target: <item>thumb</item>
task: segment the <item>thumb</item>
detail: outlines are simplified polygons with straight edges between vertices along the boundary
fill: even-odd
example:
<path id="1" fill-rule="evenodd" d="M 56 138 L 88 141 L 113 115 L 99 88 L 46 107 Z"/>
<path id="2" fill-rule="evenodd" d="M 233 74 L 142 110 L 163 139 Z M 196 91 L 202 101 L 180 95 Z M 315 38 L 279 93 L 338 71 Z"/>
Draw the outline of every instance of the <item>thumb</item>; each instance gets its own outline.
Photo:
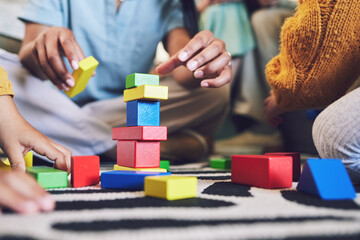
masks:
<path id="1" fill-rule="evenodd" d="M 166 74 L 171 72 L 178 67 L 185 64 L 185 62 L 183 62 L 178 58 L 178 54 L 176 54 L 171 57 L 165 62 L 159 65 L 156 69 L 157 73 L 160 74 Z"/>
<path id="2" fill-rule="evenodd" d="M 20 145 L 15 143 L 16 144 L 9 144 L 6 148 L 5 152 L 8 157 L 11 164 L 12 170 L 16 171 L 20 171 L 25 172 L 26 169 L 23 154 L 21 150 L 21 146 Z"/>

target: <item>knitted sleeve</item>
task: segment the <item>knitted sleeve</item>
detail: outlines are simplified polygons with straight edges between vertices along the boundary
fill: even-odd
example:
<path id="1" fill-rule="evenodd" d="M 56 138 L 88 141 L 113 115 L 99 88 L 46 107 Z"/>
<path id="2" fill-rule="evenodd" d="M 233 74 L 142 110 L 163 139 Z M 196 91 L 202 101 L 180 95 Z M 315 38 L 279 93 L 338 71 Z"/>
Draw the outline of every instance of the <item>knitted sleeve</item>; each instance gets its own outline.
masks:
<path id="1" fill-rule="evenodd" d="M 6 71 L 2 68 L 0 66 L 0 96 L 3 95 L 14 95 L 10 81 L 8 79 Z"/>
<path id="2" fill-rule="evenodd" d="M 324 107 L 344 95 L 347 90 L 360 74 L 360 1 L 338 0 L 302 0 L 294 17 L 288 19 L 283 25 L 281 35 L 281 43 L 280 54 L 272 59 L 268 64 L 266 68 L 266 73 L 267 79 L 275 95 L 277 103 L 285 110 Z"/>

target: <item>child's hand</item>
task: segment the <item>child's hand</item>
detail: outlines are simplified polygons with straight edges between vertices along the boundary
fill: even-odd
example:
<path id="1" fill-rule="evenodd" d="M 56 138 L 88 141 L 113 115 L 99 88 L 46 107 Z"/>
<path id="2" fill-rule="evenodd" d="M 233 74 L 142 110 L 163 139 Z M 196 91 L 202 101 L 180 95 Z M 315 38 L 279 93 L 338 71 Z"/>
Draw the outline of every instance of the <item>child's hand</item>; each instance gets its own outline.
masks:
<path id="1" fill-rule="evenodd" d="M 55 202 L 48 193 L 39 186 L 35 180 L 35 179 L 25 173 L 21 172 L 0 171 L 0 206 L 7 207 L 19 213 L 29 214 L 34 213 L 41 211 L 49 211 L 53 210 L 55 206 Z M 1 207 L 0 210 L 1 213 Z"/>
<path id="2" fill-rule="evenodd" d="M 269 97 L 266 98 L 264 102 L 265 105 L 264 114 L 265 121 L 269 124 L 274 127 L 278 127 L 282 122 L 283 121 L 281 117 L 278 115 L 280 115 L 285 112 L 285 111 L 280 108 L 275 101 L 275 99 L 274 95 L 272 91 L 270 91 L 270 93 Z"/>
<path id="3" fill-rule="evenodd" d="M 186 46 L 164 63 L 157 67 L 157 72 L 160 74 L 166 74 L 172 71 L 179 66 L 184 65 L 191 71 L 194 73 L 194 78 L 203 79 L 201 82 L 201 87 L 220 87 L 230 82 L 232 74 L 231 65 L 231 55 L 226 51 L 225 44 L 222 40 L 215 38 L 212 32 L 206 30 L 200 32 L 194 36 L 194 38 L 190 40 Z"/>
<path id="4" fill-rule="evenodd" d="M 61 90 L 68 90 L 75 85 L 75 81 L 71 74 L 68 71 L 63 60 L 62 55 L 65 55 L 71 66 L 75 70 L 79 68 L 79 61 L 85 58 L 85 56 L 75 38 L 72 31 L 66 28 L 60 27 L 51 27 L 38 24 L 28 23 L 30 24 L 26 24 L 26 37 L 23 42 L 23 46 L 19 53 L 19 56 L 22 62 L 28 65 L 32 62 L 36 62 L 36 69 L 41 69 L 42 75 L 34 74 L 42 78 L 48 79 Z"/>
<path id="5" fill-rule="evenodd" d="M 19 113 L 11 96 L 0 96 L 0 146 L 8 157 L 13 170 L 25 171 L 25 163 L 23 158 L 28 151 L 32 150 L 41 155 L 45 156 L 51 160 L 55 161 L 55 167 L 62 170 L 70 171 L 71 152 L 67 149 L 55 143 L 31 126 Z"/>

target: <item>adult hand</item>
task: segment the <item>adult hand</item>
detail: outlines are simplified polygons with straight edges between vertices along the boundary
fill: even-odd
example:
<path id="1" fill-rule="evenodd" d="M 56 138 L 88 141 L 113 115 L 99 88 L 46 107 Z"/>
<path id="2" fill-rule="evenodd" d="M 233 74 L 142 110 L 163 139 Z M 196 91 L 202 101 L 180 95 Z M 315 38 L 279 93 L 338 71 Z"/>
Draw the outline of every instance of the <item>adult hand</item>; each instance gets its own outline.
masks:
<path id="1" fill-rule="evenodd" d="M 258 0 L 259 5 L 262 7 L 271 7 L 276 6 L 279 2 L 279 0 Z"/>
<path id="2" fill-rule="evenodd" d="M 41 211 L 52 211 L 55 207 L 55 202 L 51 196 L 44 190 L 40 187 L 33 177 L 30 176 L 23 172 L 0 171 L 0 206 L 6 207 L 11 209 L 19 213 L 28 214 L 35 213 Z M 0 210 L 1 213 L 1 207 Z"/>
<path id="3" fill-rule="evenodd" d="M 13 170 L 25 171 L 25 166 L 24 157 L 29 150 L 32 150 L 41 155 L 45 156 L 51 160 L 55 161 L 55 167 L 65 171 L 70 171 L 71 152 L 64 147 L 53 142 L 53 141 L 42 134 L 30 125 L 19 113 L 11 96 L 0 96 L 0 146 L 8 157 Z"/>
<path id="4" fill-rule="evenodd" d="M 165 74 L 169 73 L 179 66 L 185 65 L 188 70 L 192 71 L 195 78 L 202 79 L 201 83 L 201 87 L 220 87 L 230 82 L 232 76 L 231 63 L 231 55 L 226 51 L 225 44 L 222 40 L 215 38 L 212 32 L 206 30 L 200 32 L 193 37 L 178 53 L 174 55 L 167 61 L 157 67 L 157 72 L 160 74 Z"/>
<path id="5" fill-rule="evenodd" d="M 79 69 L 79 61 L 85 58 L 85 57 L 71 30 L 61 27 L 51 27 L 39 34 L 32 43 L 32 53 L 33 57 L 37 62 L 42 71 L 59 90 L 68 90 L 76 84 L 72 76 L 68 71 L 62 59 L 62 55 L 66 55 L 65 56 L 74 70 Z"/>
<path id="6" fill-rule="evenodd" d="M 265 121 L 269 124 L 274 127 L 278 127 L 282 122 L 283 121 L 281 117 L 278 115 L 280 115 L 285 112 L 285 111 L 280 108 L 277 104 L 274 96 L 273 91 L 270 91 L 270 95 L 265 99 L 264 104 L 265 104 L 264 115 Z"/>

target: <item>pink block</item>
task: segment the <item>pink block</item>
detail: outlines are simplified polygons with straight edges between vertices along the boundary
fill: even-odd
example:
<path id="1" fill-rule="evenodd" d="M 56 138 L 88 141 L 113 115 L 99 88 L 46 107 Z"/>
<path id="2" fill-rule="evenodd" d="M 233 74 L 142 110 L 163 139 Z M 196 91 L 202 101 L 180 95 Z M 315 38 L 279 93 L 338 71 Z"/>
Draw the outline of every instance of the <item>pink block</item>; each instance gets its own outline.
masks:
<path id="1" fill-rule="evenodd" d="M 115 140 L 149 140 L 156 141 L 167 140 L 167 127 L 165 126 L 135 126 L 133 127 L 129 127 L 113 128 L 112 131 L 112 139 Z"/>
<path id="2" fill-rule="evenodd" d="M 280 188 L 288 188 L 292 186 L 292 158 L 287 156 L 275 156 L 253 155 L 232 155 L 231 170 L 231 178 L 233 183 L 248 185 L 257 187 L 269 189 Z"/>
<path id="3" fill-rule="evenodd" d="M 160 165 L 160 141 L 118 141 L 117 146 L 117 165 L 122 166 L 136 168 L 158 168 Z"/>

